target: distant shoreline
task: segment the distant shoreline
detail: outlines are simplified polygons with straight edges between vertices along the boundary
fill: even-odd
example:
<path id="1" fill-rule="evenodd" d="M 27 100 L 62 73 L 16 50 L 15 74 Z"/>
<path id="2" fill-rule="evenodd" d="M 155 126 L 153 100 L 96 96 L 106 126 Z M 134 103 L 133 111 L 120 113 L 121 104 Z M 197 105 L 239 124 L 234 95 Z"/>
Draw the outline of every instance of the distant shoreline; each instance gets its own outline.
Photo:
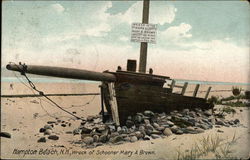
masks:
<path id="1" fill-rule="evenodd" d="M 43 78 L 39 77 L 30 77 L 30 80 L 34 82 L 43 83 L 101 83 L 98 81 L 80 80 L 73 79 L 59 78 L 52 77 L 46 78 L 48 77 Z M 190 80 L 180 79 L 174 79 L 178 82 L 176 83 L 182 83 L 187 82 L 190 84 L 195 84 L 212 85 L 239 85 L 250 86 L 250 83 L 232 82 L 225 82 L 207 81 Z M 20 82 L 20 78 L 23 81 L 25 81 L 24 77 L 17 77 L 19 78 L 13 77 L 1 77 L 1 82 L 7 82 L 11 83 Z"/>

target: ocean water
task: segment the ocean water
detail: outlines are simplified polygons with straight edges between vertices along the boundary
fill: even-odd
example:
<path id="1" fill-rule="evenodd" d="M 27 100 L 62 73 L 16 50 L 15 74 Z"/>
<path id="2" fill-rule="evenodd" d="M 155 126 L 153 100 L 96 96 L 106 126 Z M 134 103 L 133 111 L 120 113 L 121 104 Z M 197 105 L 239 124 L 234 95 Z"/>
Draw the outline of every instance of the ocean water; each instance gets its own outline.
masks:
<path id="1" fill-rule="evenodd" d="M 47 77 L 29 77 L 28 75 L 29 79 L 33 82 L 44 83 L 100 83 L 97 81 L 82 80 L 72 79 L 61 78 Z M 188 84 L 193 84 L 210 85 L 239 85 L 250 86 L 250 83 L 244 83 L 226 82 L 222 82 L 206 81 L 188 80 L 179 79 L 175 79 L 177 83 L 182 84 L 186 82 L 190 83 Z M 9 82 L 9 83 L 13 82 L 13 83 L 22 81 L 26 82 L 27 81 L 25 77 L 23 76 L 19 76 L 15 77 L 1 77 L 1 82 Z"/>
<path id="2" fill-rule="evenodd" d="M 45 83 L 101 83 L 97 81 L 79 80 L 74 79 L 58 78 L 54 77 L 42 76 L 31 74 L 27 74 L 27 75 L 32 82 Z M 204 81 L 192 80 L 179 79 L 175 79 L 177 83 L 182 84 L 186 82 L 187 82 L 190 84 L 212 85 L 232 85 L 230 86 L 239 85 L 250 86 L 250 82 L 246 83 L 225 82 Z M 12 83 L 16 82 L 20 82 L 20 80 L 25 81 L 27 81 L 24 76 L 20 75 L 20 73 L 7 70 L 6 68 L 1 68 L 1 82 L 8 82 Z"/>
<path id="3" fill-rule="evenodd" d="M 32 82 L 43 83 L 100 83 L 97 81 L 79 80 L 74 79 L 58 78 L 48 77 L 44 78 L 30 77 L 29 78 Z M 19 81 L 27 82 L 26 78 L 23 76 L 18 76 L 18 78 L 16 77 L 1 77 L 1 82 L 7 82 L 11 83 L 14 82 L 12 83 L 21 82 Z"/>

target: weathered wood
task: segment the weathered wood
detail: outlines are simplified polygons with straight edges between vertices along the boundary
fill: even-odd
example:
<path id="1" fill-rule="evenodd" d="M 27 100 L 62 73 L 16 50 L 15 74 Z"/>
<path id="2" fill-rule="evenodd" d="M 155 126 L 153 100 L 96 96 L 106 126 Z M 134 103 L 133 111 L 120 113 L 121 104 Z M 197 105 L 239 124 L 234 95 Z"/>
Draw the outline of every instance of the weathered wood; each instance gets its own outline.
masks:
<path id="1" fill-rule="evenodd" d="M 170 86 L 170 89 L 174 90 L 173 89 L 175 86 L 176 81 L 174 80 L 172 80 L 172 82 Z"/>
<path id="2" fill-rule="evenodd" d="M 141 42 L 140 51 L 140 57 L 139 68 L 139 72 L 145 73 L 146 71 L 147 55 L 147 50 L 148 44 L 145 42 Z M 143 3 L 143 10 L 142 19 L 142 23 L 147 24 L 148 24 L 149 16 L 149 5 L 150 1 L 148 0 L 144 0 Z"/>
<path id="3" fill-rule="evenodd" d="M 188 82 L 185 82 L 182 89 L 181 94 L 182 95 L 184 95 L 187 87 L 188 86 Z"/>
<path id="4" fill-rule="evenodd" d="M 212 87 L 210 86 L 207 91 L 205 97 L 206 100 L 208 97 Z"/>
<path id="5" fill-rule="evenodd" d="M 9 70 L 18 71 L 22 73 L 24 70 L 26 74 L 27 73 L 40 75 L 49 76 L 51 76 L 64 78 L 79 79 L 84 80 L 103 81 L 112 82 L 116 81 L 116 77 L 112 74 L 108 73 L 103 73 L 92 71 L 84 70 L 80 69 L 68 68 L 59 67 L 43 66 L 32 65 L 26 66 L 13 64 L 9 64 L 5 67 Z"/>
<path id="6" fill-rule="evenodd" d="M 193 97 L 196 97 L 200 86 L 200 84 L 197 84 L 193 93 Z"/>
<path id="7" fill-rule="evenodd" d="M 110 94 L 110 103 L 112 115 L 113 120 L 116 125 L 120 125 L 118 110 L 117 102 L 114 88 L 114 83 L 108 83 L 108 86 Z"/>

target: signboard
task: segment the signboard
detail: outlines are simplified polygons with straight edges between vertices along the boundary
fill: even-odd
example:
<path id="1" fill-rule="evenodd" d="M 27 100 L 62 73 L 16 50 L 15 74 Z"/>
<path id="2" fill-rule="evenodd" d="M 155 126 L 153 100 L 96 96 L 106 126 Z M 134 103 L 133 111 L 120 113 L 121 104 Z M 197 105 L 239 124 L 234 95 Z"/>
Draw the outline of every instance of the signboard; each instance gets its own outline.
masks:
<path id="1" fill-rule="evenodd" d="M 131 42 L 141 42 L 154 43 L 155 45 L 156 41 L 156 35 L 157 25 L 155 24 L 150 24 L 136 23 L 132 23 L 131 32 Z"/>

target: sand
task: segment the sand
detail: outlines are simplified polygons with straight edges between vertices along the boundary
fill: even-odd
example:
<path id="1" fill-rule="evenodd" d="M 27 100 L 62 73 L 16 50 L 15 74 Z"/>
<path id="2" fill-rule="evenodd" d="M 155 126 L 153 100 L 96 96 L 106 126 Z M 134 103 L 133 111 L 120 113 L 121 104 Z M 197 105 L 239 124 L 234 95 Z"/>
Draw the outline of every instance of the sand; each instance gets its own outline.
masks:
<path id="1" fill-rule="evenodd" d="M 78 120 L 46 102 L 43 98 L 1 98 L 1 131 L 9 132 L 12 138 L 1 138 L 1 158 L 32 159 L 145 159 L 177 159 L 179 150 L 182 154 L 187 154 L 196 143 L 200 143 L 203 138 L 208 136 L 213 137 L 218 137 L 224 140 L 223 142 L 230 141 L 235 135 L 236 139 L 230 147 L 230 157 L 246 158 L 249 157 L 249 140 L 250 136 L 249 123 L 249 119 L 250 112 L 249 108 L 236 108 L 236 114 L 227 116 L 227 119 L 232 119 L 239 118 L 241 125 L 240 127 L 224 127 L 207 130 L 203 133 L 199 134 L 194 134 L 172 135 L 168 137 L 156 139 L 148 141 L 139 141 L 132 143 L 126 143 L 119 145 L 106 145 L 88 149 L 82 148 L 80 144 L 72 143 L 80 140 L 80 135 L 65 134 L 66 131 L 71 131 L 79 126 L 81 121 Z M 95 115 L 99 113 L 101 109 L 100 104 L 100 96 L 78 96 L 56 97 L 50 97 L 57 103 L 71 112 L 75 111 L 77 116 L 86 117 L 89 115 Z M 98 83 L 36 83 L 37 88 L 47 93 L 94 93 L 99 92 Z M 37 140 L 44 135 L 39 133 L 39 129 L 45 125 L 49 121 L 55 120 L 54 116 L 62 120 L 70 122 L 72 125 L 69 127 L 55 126 L 53 131 L 60 136 L 58 141 L 49 140 L 45 143 L 37 143 Z M 2 85 L 2 95 L 13 94 L 29 94 L 33 93 L 21 83 L 14 83 L 12 90 L 9 83 L 5 82 Z M 211 92 L 210 97 L 211 95 L 222 96 L 227 96 L 232 93 L 227 92 Z M 232 86 L 213 86 L 213 88 L 220 89 L 231 89 Z M 210 152 L 208 155 L 205 155 L 201 158 L 214 158 Z M 207 86 L 203 85 L 201 90 L 206 90 Z M 218 129 L 224 132 L 217 132 Z M 204 96 L 203 93 L 199 96 Z"/>

